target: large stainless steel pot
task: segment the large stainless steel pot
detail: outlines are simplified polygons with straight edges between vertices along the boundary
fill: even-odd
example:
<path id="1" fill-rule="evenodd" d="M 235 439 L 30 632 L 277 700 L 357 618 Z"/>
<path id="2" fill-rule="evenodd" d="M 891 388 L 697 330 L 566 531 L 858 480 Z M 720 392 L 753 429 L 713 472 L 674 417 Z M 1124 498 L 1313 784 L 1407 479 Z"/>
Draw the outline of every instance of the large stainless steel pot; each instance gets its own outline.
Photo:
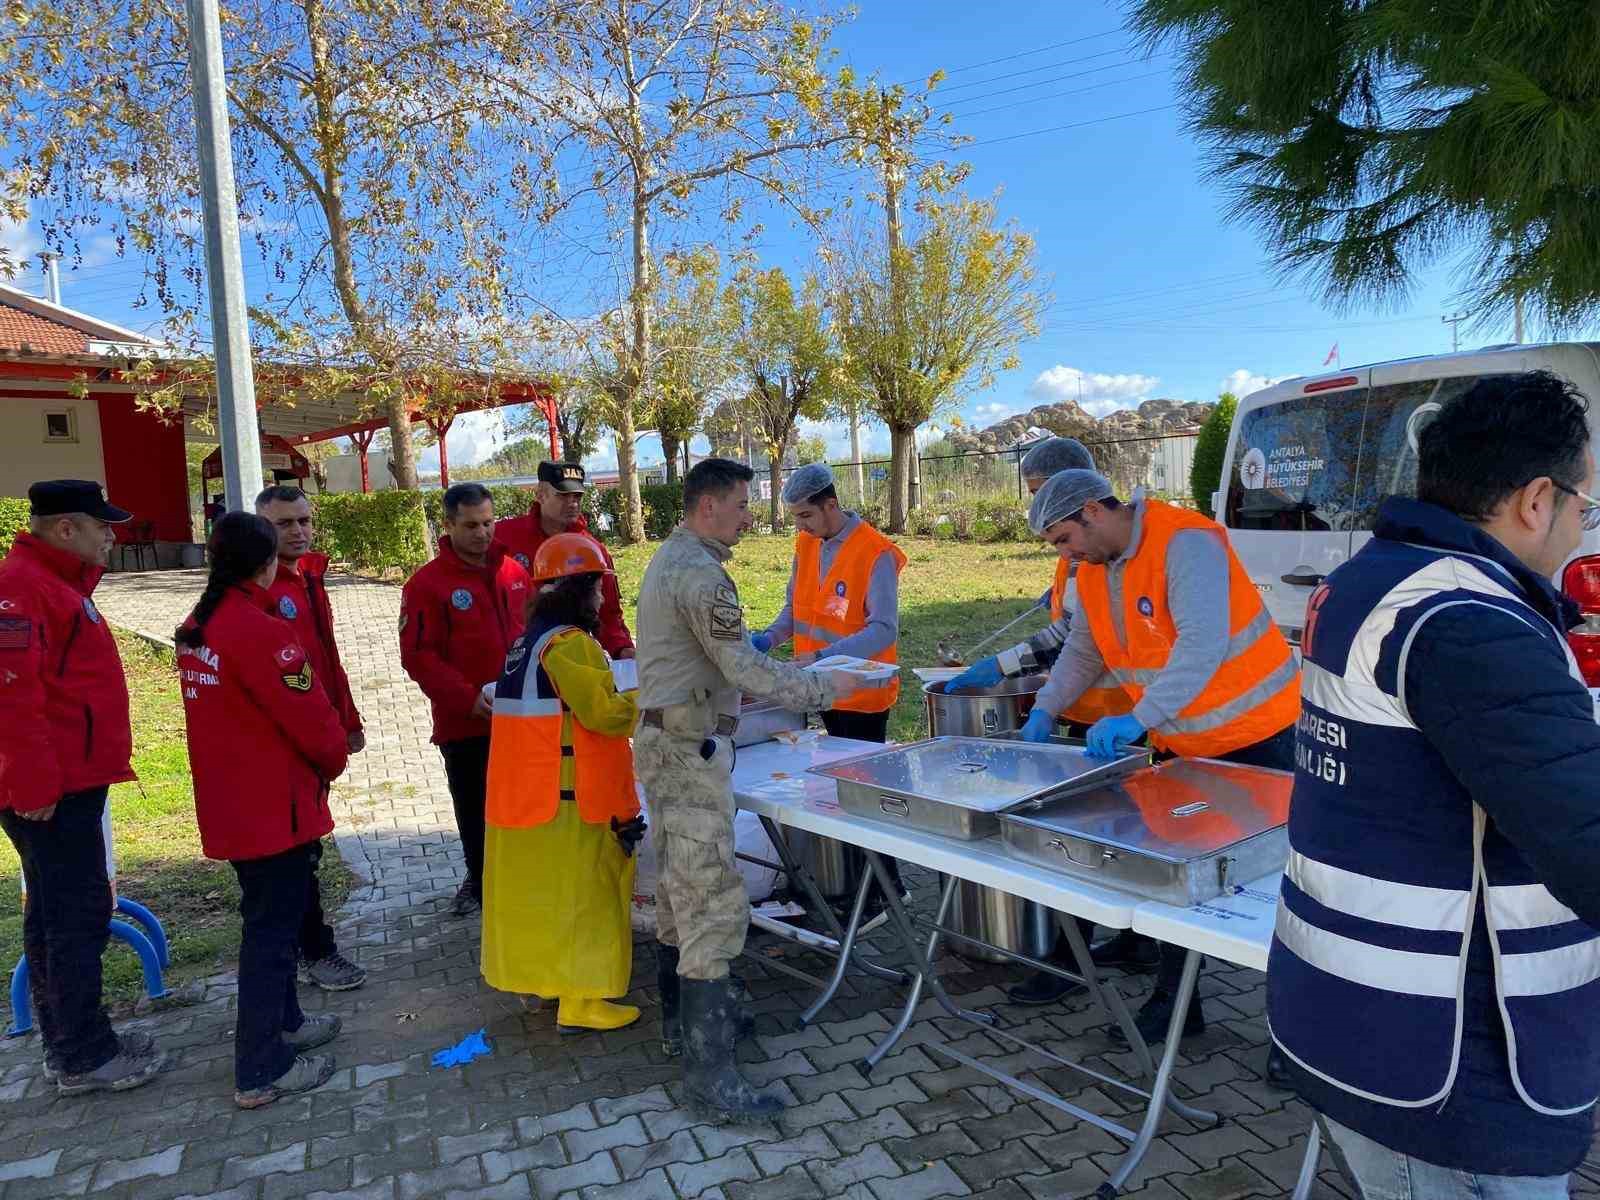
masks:
<path id="1" fill-rule="evenodd" d="M 923 686 L 924 704 L 930 736 L 951 735 L 985 737 L 1021 728 L 1033 705 L 1035 695 L 1048 678 L 1043 673 L 1002 680 L 996 687 L 949 694 L 945 691 L 947 681 L 930 682 Z"/>
<path id="2" fill-rule="evenodd" d="M 1041 959 L 1047 958 L 1054 946 L 1056 935 L 1054 913 L 1046 907 L 970 881 L 959 881 L 944 926 L 969 937 L 978 938 L 997 948 Z M 1006 957 L 957 938 L 947 938 L 945 944 L 951 951 L 969 960 L 992 963 L 1006 963 Z M 941 890 L 947 878 L 941 874 L 939 879 Z"/>
<path id="3" fill-rule="evenodd" d="M 821 894 L 829 900 L 851 900 L 866 868 L 864 852 L 858 848 L 835 839 L 799 830 L 786 830 L 786 836 L 791 850 L 797 859 L 813 876 Z"/>

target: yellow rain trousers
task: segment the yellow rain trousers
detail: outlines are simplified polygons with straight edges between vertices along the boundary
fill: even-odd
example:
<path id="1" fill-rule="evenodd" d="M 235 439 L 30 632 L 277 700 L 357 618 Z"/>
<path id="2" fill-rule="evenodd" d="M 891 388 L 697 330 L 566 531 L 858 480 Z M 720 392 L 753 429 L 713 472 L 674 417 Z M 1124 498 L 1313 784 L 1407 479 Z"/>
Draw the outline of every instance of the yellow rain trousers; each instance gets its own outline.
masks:
<path id="1" fill-rule="evenodd" d="M 620 997 L 629 990 L 632 949 L 630 907 L 636 861 L 625 855 L 609 826 L 582 822 L 575 801 L 561 801 L 554 820 L 536 827 L 508 829 L 489 824 L 486 830 L 483 909 L 482 973 L 487 983 L 500 990 L 549 998 L 600 999 Z M 562 719 L 561 745 L 572 746 L 570 721 L 576 719 L 592 732 L 625 738 L 637 721 L 636 693 L 617 693 L 604 651 L 587 635 L 575 630 L 553 638 L 542 659 L 546 673 L 567 707 Z M 569 756 L 562 763 L 561 788 L 573 788 L 573 759 Z"/>

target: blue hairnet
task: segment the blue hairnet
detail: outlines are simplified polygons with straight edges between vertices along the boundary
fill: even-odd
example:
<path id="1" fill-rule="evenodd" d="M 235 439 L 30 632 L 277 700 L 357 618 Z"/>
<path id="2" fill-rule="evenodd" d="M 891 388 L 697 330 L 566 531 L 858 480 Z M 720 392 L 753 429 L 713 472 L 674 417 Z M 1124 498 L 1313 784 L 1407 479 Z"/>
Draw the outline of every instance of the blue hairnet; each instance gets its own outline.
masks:
<path id="1" fill-rule="evenodd" d="M 1052 525 L 1079 512 L 1087 502 L 1102 500 L 1114 495 L 1114 490 L 1108 479 L 1092 470 L 1082 469 L 1068 469 L 1052 475 L 1041 487 L 1033 499 L 1029 514 L 1029 524 L 1032 531 L 1040 537 Z"/>

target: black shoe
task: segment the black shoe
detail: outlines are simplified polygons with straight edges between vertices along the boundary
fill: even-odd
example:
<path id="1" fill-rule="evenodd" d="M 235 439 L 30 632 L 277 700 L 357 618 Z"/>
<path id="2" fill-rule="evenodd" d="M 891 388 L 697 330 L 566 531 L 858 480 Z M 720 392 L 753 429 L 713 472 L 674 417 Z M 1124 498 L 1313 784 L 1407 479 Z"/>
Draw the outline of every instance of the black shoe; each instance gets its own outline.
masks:
<path id="1" fill-rule="evenodd" d="M 658 986 L 661 995 L 662 1051 L 668 1058 L 679 1057 L 683 1051 L 680 980 L 677 972 L 680 956 L 679 947 L 657 942 Z M 753 998 L 745 984 L 730 973 L 728 981 L 732 991 L 737 1011 L 736 1035 L 742 1041 L 753 1034 L 754 1020 L 742 1005 L 752 1002 Z"/>
<path id="2" fill-rule="evenodd" d="M 1269 1052 L 1266 1068 L 1266 1080 L 1268 1085 L 1279 1090 L 1290 1091 L 1295 1090 L 1287 1058 L 1274 1042 Z"/>
<path id="3" fill-rule="evenodd" d="M 1085 985 L 1042 970 L 1037 970 L 1021 983 L 1007 989 L 1008 998 L 1014 1003 L 1026 1006 L 1044 1006 L 1053 1004 L 1075 993 L 1086 990 Z"/>
<path id="4" fill-rule="evenodd" d="M 1090 951 L 1091 958 L 1097 967 L 1114 967 L 1135 971 L 1153 970 L 1159 963 L 1159 946 L 1154 940 L 1145 935 L 1125 930 L 1118 933 L 1108 940 L 1092 947 Z"/>
<path id="5" fill-rule="evenodd" d="M 772 1119 L 786 1107 L 779 1097 L 757 1091 L 737 1070 L 735 1058 L 739 1009 L 728 980 L 679 979 L 684 1050 L 684 1098 L 686 1105 L 713 1117 L 740 1123 Z"/>
<path id="6" fill-rule="evenodd" d="M 457 917 L 466 917 L 481 910 L 481 897 L 474 882 L 468 879 L 461 884 L 450 906 L 451 915 Z"/>
<path id="7" fill-rule="evenodd" d="M 1165 989 L 1157 987 L 1135 1017 L 1135 1023 L 1146 1044 L 1153 1047 L 1165 1041 L 1175 1001 L 1173 994 Z M 1195 994 L 1192 999 L 1186 1014 L 1181 1036 L 1188 1037 L 1205 1033 L 1206 1024 L 1199 995 Z M 1114 1025 L 1108 1028 L 1108 1035 L 1112 1041 L 1126 1045 L 1126 1038 L 1119 1026 Z"/>

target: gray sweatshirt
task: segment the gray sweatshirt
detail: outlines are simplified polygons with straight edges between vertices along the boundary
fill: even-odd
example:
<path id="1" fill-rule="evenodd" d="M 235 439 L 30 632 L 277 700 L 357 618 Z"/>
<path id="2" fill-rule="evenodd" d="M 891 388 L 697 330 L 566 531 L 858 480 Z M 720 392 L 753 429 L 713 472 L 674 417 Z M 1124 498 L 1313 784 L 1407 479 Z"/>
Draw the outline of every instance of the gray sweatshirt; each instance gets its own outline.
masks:
<path id="1" fill-rule="evenodd" d="M 1186 530 L 1174 535 L 1169 543 L 1166 566 L 1167 603 L 1178 632 L 1166 665 L 1132 711 L 1144 728 L 1161 730 L 1197 697 L 1223 663 L 1228 643 L 1229 615 L 1229 569 L 1227 552 L 1219 534 L 1208 530 Z M 1075 622 L 1036 702 L 1057 715 L 1070 706 L 1106 669 L 1086 619 Z M 1134 493 L 1135 518 L 1129 546 L 1125 554 L 1107 565 L 1112 617 L 1117 637 L 1125 643 L 1123 581 L 1125 564 L 1137 554 L 1142 543 L 1144 506 L 1142 493 Z"/>
<path id="2" fill-rule="evenodd" d="M 827 647 L 826 653 L 868 658 L 885 650 L 896 642 L 898 637 L 898 577 L 892 555 L 885 551 L 874 561 L 864 602 L 867 623 L 861 631 L 843 638 Z M 795 581 L 795 565 L 792 561 L 785 606 L 765 632 L 775 646 L 786 643 L 794 633 L 793 604 Z M 844 523 L 838 533 L 822 542 L 819 554 L 819 574 L 825 578 L 841 545 L 862 522 L 857 513 L 846 511 Z"/>

